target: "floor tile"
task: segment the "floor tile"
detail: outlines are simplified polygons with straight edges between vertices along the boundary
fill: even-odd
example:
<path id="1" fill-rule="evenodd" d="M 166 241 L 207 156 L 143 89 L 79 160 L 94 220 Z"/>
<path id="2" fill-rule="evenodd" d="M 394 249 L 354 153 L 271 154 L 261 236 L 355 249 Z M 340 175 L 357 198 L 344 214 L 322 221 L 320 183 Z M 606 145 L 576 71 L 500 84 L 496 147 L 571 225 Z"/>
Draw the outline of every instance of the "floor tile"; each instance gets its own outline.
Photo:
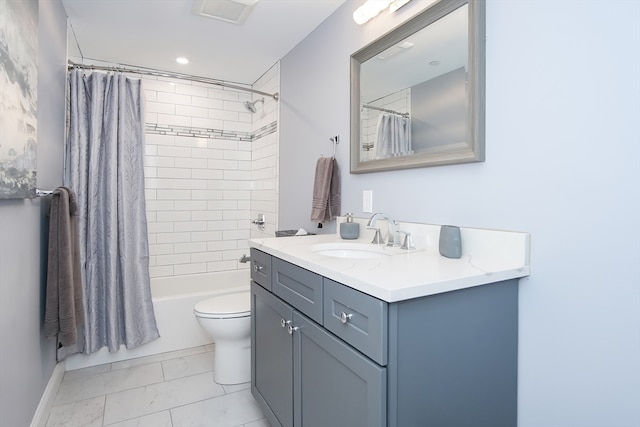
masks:
<path id="1" fill-rule="evenodd" d="M 242 427 L 271 427 L 270 423 L 265 418 L 254 422 L 244 424 L 244 426 Z"/>
<path id="2" fill-rule="evenodd" d="M 206 373 L 136 388 L 108 395 L 106 400 L 104 420 L 105 424 L 113 423 L 169 409 L 178 406 L 213 398 L 224 394 L 223 388 L 214 382 L 212 372 Z"/>
<path id="3" fill-rule="evenodd" d="M 231 385 L 223 385 L 223 389 L 225 390 L 225 393 L 231 393 L 250 388 L 251 384 L 252 383 L 248 382 L 246 383 L 237 384 Z"/>
<path id="4" fill-rule="evenodd" d="M 145 365 L 82 377 L 68 379 L 65 377 L 62 382 L 58 391 L 55 401 L 55 405 L 73 402 L 79 400 L 117 392 L 133 388 L 161 382 L 164 380 L 162 370 L 160 363 Z"/>
<path id="5" fill-rule="evenodd" d="M 204 352 L 204 353 L 183 357 L 173 359 L 162 362 L 162 366 L 165 380 L 170 380 L 202 373 L 207 372 L 212 372 L 214 364 L 213 355 L 215 354 L 208 352 Z"/>
<path id="6" fill-rule="evenodd" d="M 101 396 L 88 399 L 80 400 L 75 402 L 52 407 L 46 423 L 46 427 L 101 427 L 102 425 L 105 401 L 105 396 Z"/>
<path id="7" fill-rule="evenodd" d="M 203 353 L 207 351 L 204 346 L 200 346 L 192 348 L 163 353 L 154 355 L 131 359 L 121 361 L 112 363 L 112 370 L 122 369 L 156 362 L 160 362 L 175 358 L 183 357 L 195 354 Z"/>
<path id="8" fill-rule="evenodd" d="M 105 427 L 173 427 L 173 426 L 169 410 L 160 412 L 133 419 L 107 425 L 105 423 Z"/>
<path id="9" fill-rule="evenodd" d="M 100 365 L 68 371 L 64 373 L 64 379 L 68 380 L 76 378 L 85 377 L 92 375 L 109 372 L 111 371 L 111 363 Z"/>
<path id="10" fill-rule="evenodd" d="M 258 407 L 249 390 L 244 390 L 235 393 L 227 394 L 223 396 L 175 408 L 171 410 L 172 419 L 175 426 L 186 427 L 234 427 L 262 419 L 264 416 Z"/>

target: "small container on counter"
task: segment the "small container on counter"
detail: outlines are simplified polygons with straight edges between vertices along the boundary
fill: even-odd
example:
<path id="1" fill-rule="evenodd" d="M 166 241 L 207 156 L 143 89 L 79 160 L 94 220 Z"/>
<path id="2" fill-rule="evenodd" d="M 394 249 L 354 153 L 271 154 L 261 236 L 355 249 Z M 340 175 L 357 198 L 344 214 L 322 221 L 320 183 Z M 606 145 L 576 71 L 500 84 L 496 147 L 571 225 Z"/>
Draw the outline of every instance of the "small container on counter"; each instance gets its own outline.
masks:
<path id="1" fill-rule="evenodd" d="M 340 223 L 340 235 L 342 239 L 349 240 L 357 239 L 359 236 L 359 223 L 353 222 L 353 213 L 346 213 L 346 222 Z"/>

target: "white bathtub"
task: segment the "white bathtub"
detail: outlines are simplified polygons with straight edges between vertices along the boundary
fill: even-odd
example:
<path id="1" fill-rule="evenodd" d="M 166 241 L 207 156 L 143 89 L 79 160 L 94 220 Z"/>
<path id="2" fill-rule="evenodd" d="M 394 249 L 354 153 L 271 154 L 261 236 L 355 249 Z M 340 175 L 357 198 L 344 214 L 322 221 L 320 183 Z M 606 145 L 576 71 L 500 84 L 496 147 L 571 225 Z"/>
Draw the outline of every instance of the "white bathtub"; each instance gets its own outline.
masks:
<path id="1" fill-rule="evenodd" d="M 123 345 L 116 353 L 109 353 L 106 347 L 90 355 L 78 354 L 68 357 L 65 361 L 65 370 L 71 370 L 178 350 L 209 344 L 213 342 L 199 325 L 193 313 L 193 306 L 199 301 L 218 295 L 250 289 L 250 278 L 248 269 L 243 270 L 157 278 L 151 279 L 151 291 L 155 315 L 160 337 L 154 341 L 132 350 L 128 350 Z"/>

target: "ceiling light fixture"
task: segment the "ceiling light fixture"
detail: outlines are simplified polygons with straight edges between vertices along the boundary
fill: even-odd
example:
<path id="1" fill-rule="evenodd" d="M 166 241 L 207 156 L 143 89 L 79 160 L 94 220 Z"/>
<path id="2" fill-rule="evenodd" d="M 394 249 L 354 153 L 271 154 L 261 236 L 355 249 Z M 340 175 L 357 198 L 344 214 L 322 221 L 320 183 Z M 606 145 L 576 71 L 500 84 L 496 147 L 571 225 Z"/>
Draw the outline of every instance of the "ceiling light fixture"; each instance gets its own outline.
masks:
<path id="1" fill-rule="evenodd" d="M 388 6 L 391 13 L 395 12 L 411 0 L 368 0 L 353 13 L 353 19 L 358 25 L 362 25 L 377 15 Z"/>
<path id="2" fill-rule="evenodd" d="M 185 65 L 189 63 L 189 60 L 187 58 L 183 57 L 178 57 L 177 59 L 176 57 L 176 62 L 180 64 Z"/>

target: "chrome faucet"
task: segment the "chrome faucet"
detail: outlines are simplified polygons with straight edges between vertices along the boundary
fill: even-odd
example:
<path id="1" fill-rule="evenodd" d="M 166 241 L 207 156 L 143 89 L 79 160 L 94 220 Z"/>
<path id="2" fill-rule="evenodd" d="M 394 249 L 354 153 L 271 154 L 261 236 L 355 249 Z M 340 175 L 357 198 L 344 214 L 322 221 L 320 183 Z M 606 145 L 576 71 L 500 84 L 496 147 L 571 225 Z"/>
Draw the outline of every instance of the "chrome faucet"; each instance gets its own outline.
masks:
<path id="1" fill-rule="evenodd" d="M 386 245 L 394 247 L 400 245 L 397 235 L 398 229 L 398 223 L 387 215 L 379 212 L 372 215 L 369 220 L 367 224 L 367 228 L 375 229 L 375 225 L 378 219 L 382 219 L 388 221 L 388 237 Z"/>

